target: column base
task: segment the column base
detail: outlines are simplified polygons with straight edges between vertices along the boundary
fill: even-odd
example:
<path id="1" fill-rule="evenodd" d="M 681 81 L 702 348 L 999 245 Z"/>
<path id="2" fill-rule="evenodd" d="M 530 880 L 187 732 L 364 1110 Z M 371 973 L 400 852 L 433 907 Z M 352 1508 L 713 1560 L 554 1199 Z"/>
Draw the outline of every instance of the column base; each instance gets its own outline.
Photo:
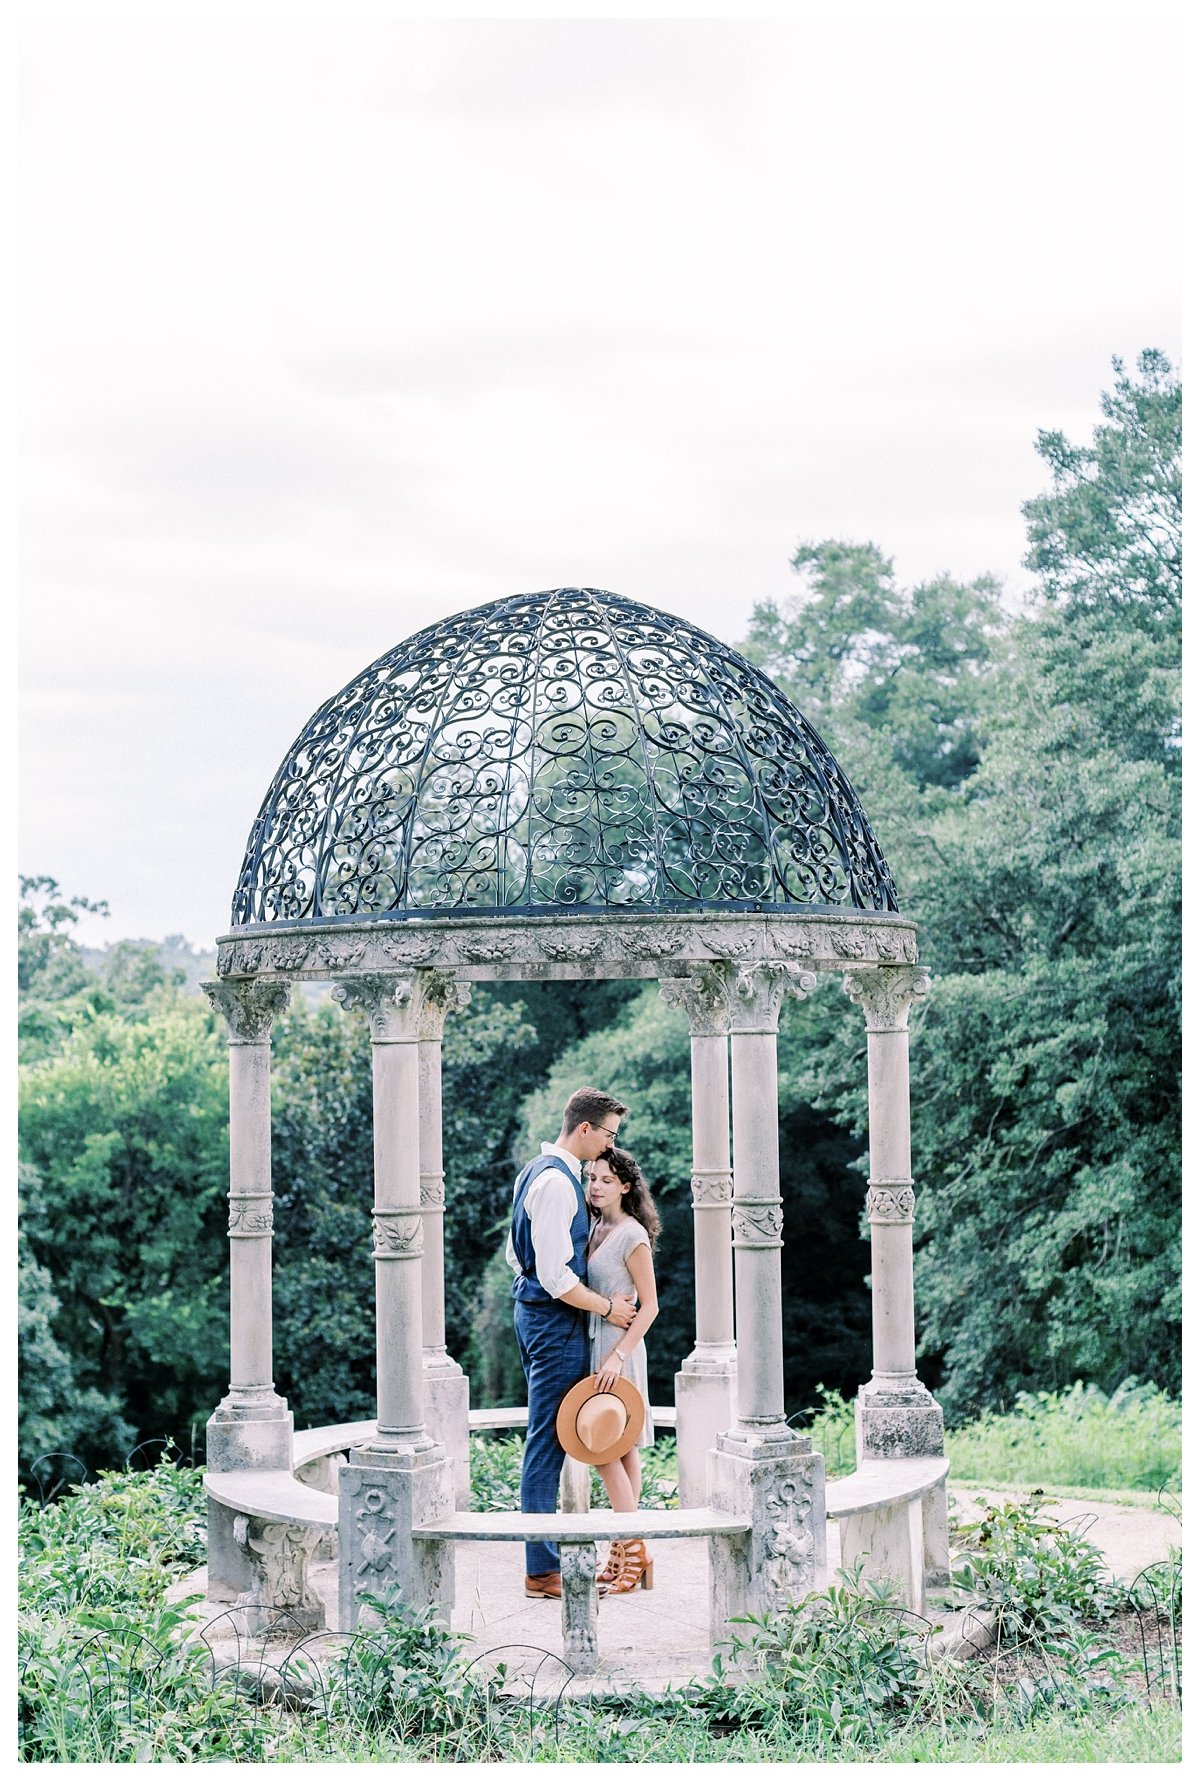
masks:
<path id="1" fill-rule="evenodd" d="M 857 1463 L 872 1459 L 939 1457 L 945 1452 L 943 1411 L 934 1398 L 913 1374 L 905 1377 L 877 1375 L 859 1390 L 855 1406 Z M 947 1490 L 944 1481 L 922 1499 L 921 1561 L 925 1588 L 942 1588 L 950 1582 Z"/>
<path id="2" fill-rule="evenodd" d="M 711 1635 L 714 1646 L 730 1637 L 728 1623 L 733 1616 L 770 1614 L 800 1601 L 820 1585 L 826 1564 L 825 1462 L 802 1437 L 792 1436 L 793 1447 L 786 1454 L 777 1441 L 773 1457 L 750 1457 L 744 1444 L 724 1434 L 709 1457 L 709 1498 L 712 1507 L 750 1520 L 749 1533 L 711 1539 Z"/>
<path id="3" fill-rule="evenodd" d="M 469 1379 L 458 1364 L 443 1351 L 439 1354 L 426 1354 L 423 1361 L 424 1421 L 431 1437 L 445 1450 L 453 1472 L 455 1508 L 465 1510 L 470 1507 Z"/>
<path id="4" fill-rule="evenodd" d="M 694 1354 L 688 1357 L 675 1377 L 676 1432 L 679 1484 L 679 1503 L 682 1508 L 702 1507 L 708 1502 L 707 1464 L 709 1452 L 716 1444 L 721 1433 L 730 1427 L 736 1416 L 737 1350 L 732 1350 L 721 1367 L 711 1357 Z"/>
<path id="5" fill-rule="evenodd" d="M 226 1397 L 206 1423 L 206 1469 L 213 1472 L 252 1470 L 281 1470 L 290 1468 L 292 1457 L 293 1417 L 285 1399 L 272 1394 L 248 1403 Z"/>
<path id="6" fill-rule="evenodd" d="M 859 1390 L 855 1404 L 856 1447 L 859 1464 L 867 1459 L 941 1456 L 944 1452 L 944 1420 L 940 1406 L 914 1374 L 906 1378 L 877 1375 Z"/>
<path id="7" fill-rule="evenodd" d="M 438 1604 L 447 1623 L 454 1598 L 454 1558 L 452 1542 L 412 1540 L 412 1528 L 454 1512 L 453 1470 L 442 1447 L 432 1444 L 416 1450 L 355 1449 L 339 1475 L 339 1631 L 350 1632 L 359 1624 L 376 1625 L 379 1616 L 362 1598 L 369 1593 L 387 1597 L 393 1593 L 416 1605 Z"/>

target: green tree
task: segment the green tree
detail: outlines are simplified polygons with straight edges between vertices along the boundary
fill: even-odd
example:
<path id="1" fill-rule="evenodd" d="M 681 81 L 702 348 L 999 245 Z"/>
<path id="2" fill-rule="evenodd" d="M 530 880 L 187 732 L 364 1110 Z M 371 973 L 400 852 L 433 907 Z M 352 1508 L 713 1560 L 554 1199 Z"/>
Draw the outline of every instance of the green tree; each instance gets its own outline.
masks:
<path id="1" fill-rule="evenodd" d="M 47 1273 L 58 1308 L 50 1323 L 56 1341 L 70 1358 L 76 1391 L 101 1393 L 144 1435 L 186 1433 L 192 1420 L 206 1416 L 225 1380 L 227 1340 L 225 1201 L 228 1168 L 226 1062 L 210 1016 L 198 999 L 184 1001 L 166 987 L 134 1017 L 98 1012 L 68 1035 L 57 1052 L 23 1070 L 20 1103 L 22 1151 L 35 1170 L 26 1189 L 26 1232 L 32 1260 Z M 79 1456 L 94 1464 L 121 1458 L 98 1433 Z"/>
<path id="2" fill-rule="evenodd" d="M 889 646 L 870 637 L 852 645 L 869 667 L 835 683 L 826 739 L 856 770 L 899 887 L 902 906 L 920 922 L 923 955 L 935 970 L 934 994 L 912 1017 L 914 1152 L 919 1170 L 917 1288 L 926 1366 L 952 1414 L 1002 1401 L 1022 1387 L 1064 1385 L 1082 1375 L 1110 1390 L 1130 1373 L 1177 1387 L 1179 1294 L 1178 1121 L 1180 866 L 1178 779 L 1178 382 L 1160 354 L 1143 354 L 1136 381 L 1121 368 L 1090 447 L 1071 448 L 1055 433 L 1040 437 L 1053 486 L 1026 507 L 1038 597 L 1011 623 L 986 621 L 987 650 L 957 676 L 955 696 L 979 741 L 977 765 L 956 783 L 916 770 L 909 720 L 922 701 L 878 703 L 863 694 Z M 813 998 L 809 1019 L 822 1029 L 789 1088 L 861 1139 L 866 1129 L 859 1016 L 828 993 Z M 841 596 L 831 607 L 857 625 L 907 621 L 879 601 Z M 804 709 L 804 659 L 778 662 Z M 845 548 L 839 572 L 869 575 L 874 558 Z"/>

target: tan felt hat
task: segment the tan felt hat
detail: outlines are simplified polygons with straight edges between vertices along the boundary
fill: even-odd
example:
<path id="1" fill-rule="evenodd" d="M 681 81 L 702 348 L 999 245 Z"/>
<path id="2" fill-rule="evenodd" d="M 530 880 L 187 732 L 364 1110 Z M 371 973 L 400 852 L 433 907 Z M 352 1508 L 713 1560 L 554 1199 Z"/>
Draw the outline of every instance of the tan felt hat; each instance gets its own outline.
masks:
<path id="1" fill-rule="evenodd" d="M 620 1458 L 634 1447 L 642 1431 L 646 1412 L 645 1402 L 637 1388 L 627 1380 L 618 1377 L 610 1389 L 598 1390 L 595 1375 L 589 1375 L 573 1387 L 563 1399 L 558 1412 L 556 1426 L 558 1440 L 567 1455 L 592 1466 L 603 1465 Z"/>

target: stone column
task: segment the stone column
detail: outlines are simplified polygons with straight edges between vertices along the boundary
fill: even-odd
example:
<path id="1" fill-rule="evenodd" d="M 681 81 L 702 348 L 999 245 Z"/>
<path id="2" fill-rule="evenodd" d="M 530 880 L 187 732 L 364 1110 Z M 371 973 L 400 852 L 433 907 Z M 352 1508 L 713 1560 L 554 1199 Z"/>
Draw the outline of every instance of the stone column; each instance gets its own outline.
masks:
<path id="1" fill-rule="evenodd" d="M 867 1030 L 870 1173 L 866 1205 L 870 1226 L 873 1360 L 871 1381 L 860 1388 L 856 1405 L 856 1440 L 859 1464 L 868 1459 L 935 1456 L 944 1453 L 943 1413 L 916 1373 L 912 1230 L 915 1200 L 911 1170 L 908 1034 L 911 1003 L 929 993 L 929 972 L 913 966 L 879 966 L 845 973 L 845 992 L 865 1011 Z M 926 1582 L 937 1584 L 949 1579 L 944 1489 L 926 1517 Z"/>
<path id="2" fill-rule="evenodd" d="M 445 1193 L 442 1123 L 442 1041 L 447 1015 L 463 1011 L 470 999 L 470 987 L 440 972 L 430 971 L 418 1025 L 420 1200 L 423 1231 L 423 1253 L 421 1262 L 422 1348 L 425 1424 L 431 1436 L 445 1449 L 453 1471 L 456 1508 L 470 1507 L 469 1381 L 461 1366 L 447 1352 L 445 1333 L 444 1222 Z"/>
<path id="3" fill-rule="evenodd" d="M 707 1503 L 707 1458 L 718 1436 L 734 1422 L 737 1352 L 734 1336 L 734 1295 L 731 1208 L 733 1181 L 730 1154 L 729 1053 L 728 1035 L 733 968 L 724 961 L 698 966 L 683 977 L 663 979 L 659 992 L 668 1005 L 686 1011 L 691 1039 L 692 1187 L 695 1276 L 695 1345 L 674 1377 L 680 1507 L 698 1507 Z"/>
<path id="4" fill-rule="evenodd" d="M 273 1217 L 270 1086 L 271 1029 L 274 1018 L 287 1007 L 291 986 L 285 982 L 250 979 L 203 983 L 209 1002 L 227 1023 L 229 1051 L 230 1131 L 229 1245 L 230 1249 L 230 1388 L 207 1424 L 207 1470 L 214 1472 L 287 1469 L 291 1464 L 293 1421 L 285 1400 L 275 1392 L 273 1378 L 271 1274 Z M 244 1546 L 234 1538 L 235 1513 L 209 1501 L 209 1583 L 243 1591 L 253 1586 L 254 1574 Z"/>
<path id="5" fill-rule="evenodd" d="M 785 1422 L 781 1291 L 782 1205 L 779 1180 L 778 1107 L 776 1039 L 780 1011 L 785 995 L 806 996 L 816 977 L 794 965 L 771 961 L 736 969 L 731 1007 L 734 1193 L 732 1207 L 738 1358 L 735 1423 L 720 1435 L 710 1459 L 709 1484 L 711 1506 L 749 1518 L 749 1535 L 713 1542 L 711 1630 L 715 1639 L 727 1636 L 724 1625 L 733 1615 L 765 1613 L 799 1599 L 820 1584 L 825 1568 L 826 1519 L 823 1458 Z"/>
<path id="6" fill-rule="evenodd" d="M 374 1160 L 373 1252 L 376 1268 L 377 1434 L 366 1446 L 353 1450 L 339 1476 L 339 1631 L 374 1617 L 363 1595 L 396 1589 L 410 1602 L 440 1602 L 447 1616 L 453 1599 L 453 1552 L 447 1541 L 413 1542 L 411 1529 L 453 1511 L 453 1470 L 424 1425 L 421 1264 L 423 1223 L 420 1196 L 419 1029 L 430 973 L 418 971 L 408 975 L 364 975 L 338 983 L 332 994 L 348 1010 L 365 1014 L 372 1037 Z"/>

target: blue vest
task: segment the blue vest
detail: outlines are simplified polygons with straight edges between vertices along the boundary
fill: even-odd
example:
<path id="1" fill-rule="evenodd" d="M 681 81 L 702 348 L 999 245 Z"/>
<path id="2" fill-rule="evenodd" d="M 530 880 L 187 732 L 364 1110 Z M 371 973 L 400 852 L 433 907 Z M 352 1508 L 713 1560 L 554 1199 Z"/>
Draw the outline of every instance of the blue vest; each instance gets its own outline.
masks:
<path id="1" fill-rule="evenodd" d="M 558 1157 L 542 1155 L 534 1159 L 523 1169 L 515 1184 L 511 1225 L 512 1244 L 522 1271 L 513 1278 L 513 1297 L 521 1303 L 550 1305 L 558 1302 L 545 1289 L 537 1277 L 530 1219 L 525 1207 L 528 1188 L 549 1168 L 558 1169 L 570 1182 L 576 1194 L 576 1210 L 569 1229 L 573 1248 L 571 1266 L 581 1282 L 586 1281 L 586 1247 L 590 1224 L 588 1211 L 580 1180 L 565 1162 Z"/>

